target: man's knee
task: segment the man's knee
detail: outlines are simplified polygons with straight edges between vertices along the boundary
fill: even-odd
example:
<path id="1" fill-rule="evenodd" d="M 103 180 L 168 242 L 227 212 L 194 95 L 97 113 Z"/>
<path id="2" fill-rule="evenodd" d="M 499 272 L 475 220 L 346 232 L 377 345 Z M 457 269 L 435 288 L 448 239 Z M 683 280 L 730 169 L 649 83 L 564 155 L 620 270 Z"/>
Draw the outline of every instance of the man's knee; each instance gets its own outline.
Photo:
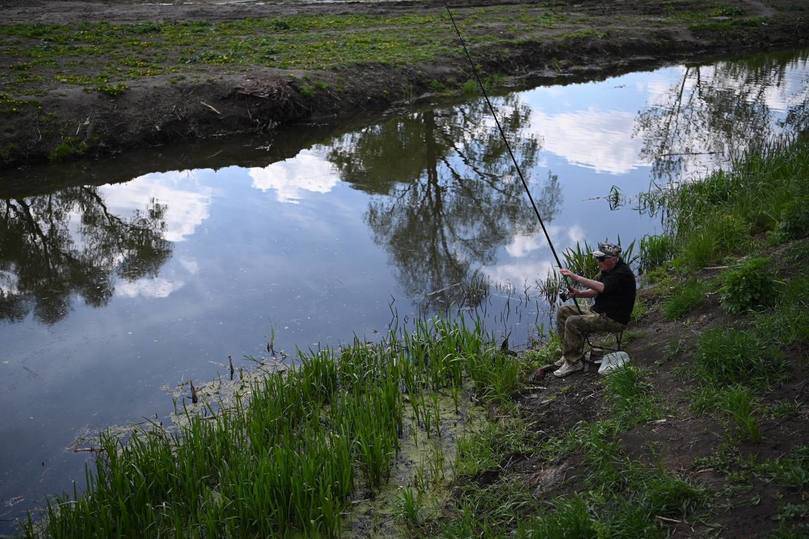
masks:
<path id="1" fill-rule="evenodd" d="M 565 329 L 566 333 L 570 332 L 578 334 L 583 334 L 584 331 L 583 316 L 577 315 L 572 315 L 567 318 L 565 322 Z"/>
<path id="2" fill-rule="evenodd" d="M 565 305 L 561 307 L 557 312 L 557 316 L 556 317 L 558 325 L 562 326 L 569 317 L 576 314 L 576 310 L 570 306 Z"/>

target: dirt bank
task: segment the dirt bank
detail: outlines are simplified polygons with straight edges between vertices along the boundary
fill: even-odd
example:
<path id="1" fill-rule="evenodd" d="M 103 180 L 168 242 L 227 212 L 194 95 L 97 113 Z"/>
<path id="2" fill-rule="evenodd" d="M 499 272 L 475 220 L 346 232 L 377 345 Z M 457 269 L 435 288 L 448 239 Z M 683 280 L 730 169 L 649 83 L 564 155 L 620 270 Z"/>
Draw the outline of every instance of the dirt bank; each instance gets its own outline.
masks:
<path id="1" fill-rule="evenodd" d="M 243 133 L 262 133 L 300 121 L 329 122 L 438 94 L 459 93 L 471 76 L 440 2 L 293 3 L 205 2 L 174 4 L 39 1 L 35 2 L 4 2 L 4 24 L 0 26 L 0 108 L 4 123 L 0 135 L 0 168 L 8 169 L 27 163 L 101 156 L 133 148 Z M 586 1 L 570 6 L 563 2 L 462 2 L 453 10 L 478 62 L 495 87 L 513 87 L 596 78 L 633 69 L 724 54 L 800 46 L 809 34 L 809 6 L 798 0 L 699 2 L 692 0 L 675 0 L 662 6 L 655 0 L 602 2 Z"/>

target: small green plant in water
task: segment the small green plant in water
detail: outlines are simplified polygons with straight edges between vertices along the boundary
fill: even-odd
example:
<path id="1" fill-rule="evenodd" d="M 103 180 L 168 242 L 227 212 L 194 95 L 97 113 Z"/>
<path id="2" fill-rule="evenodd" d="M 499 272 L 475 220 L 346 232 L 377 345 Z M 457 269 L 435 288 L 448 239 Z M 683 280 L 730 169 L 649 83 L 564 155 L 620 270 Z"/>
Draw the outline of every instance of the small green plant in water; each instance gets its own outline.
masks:
<path id="1" fill-rule="evenodd" d="M 400 491 L 397 502 L 397 508 L 399 517 L 409 526 L 416 527 L 421 523 L 422 516 L 421 511 L 421 498 L 422 494 L 413 488 L 405 488 Z"/>
<path id="2" fill-rule="evenodd" d="M 51 151 L 49 155 L 49 161 L 60 161 L 79 156 L 83 154 L 87 151 L 87 147 L 86 143 L 77 137 L 68 136 L 63 138 L 61 142 L 56 145 Z"/>

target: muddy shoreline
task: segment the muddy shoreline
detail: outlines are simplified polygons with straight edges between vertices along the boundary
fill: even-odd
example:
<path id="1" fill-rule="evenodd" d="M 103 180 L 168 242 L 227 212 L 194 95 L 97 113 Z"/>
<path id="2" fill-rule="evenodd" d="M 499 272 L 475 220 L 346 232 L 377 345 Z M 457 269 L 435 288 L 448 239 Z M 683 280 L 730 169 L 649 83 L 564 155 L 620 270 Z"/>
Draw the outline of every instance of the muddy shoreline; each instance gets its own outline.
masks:
<path id="1" fill-rule="evenodd" d="M 283 127 L 304 122 L 334 125 L 360 115 L 377 114 L 395 107 L 449 95 L 462 95 L 462 85 L 471 78 L 470 69 L 459 55 L 426 63 L 418 61 L 408 65 L 364 64 L 321 70 L 280 69 L 246 65 L 236 71 L 211 68 L 191 73 L 180 82 L 165 75 L 127 81 L 126 91 L 114 96 L 66 85 L 57 85 L 38 97 L 37 105 L 3 113 L 3 128 L 0 138 L 0 177 L 20 180 L 18 166 L 108 156 L 138 148 L 159 147 L 186 141 L 219 139 L 227 136 L 251 134 L 277 139 L 283 137 Z M 766 23 L 739 26 L 727 31 L 695 32 L 682 27 L 642 28 L 645 19 L 621 19 L 622 27 L 609 27 L 603 32 L 560 41 L 526 41 L 516 44 L 473 47 L 472 53 L 485 74 L 498 76 L 496 92 L 542 84 L 562 84 L 603 78 L 632 70 L 649 69 L 673 62 L 697 62 L 717 56 L 801 47 L 809 34 L 809 19 L 804 11 L 775 10 L 761 6 L 756 15 Z M 376 4 L 274 5 L 272 14 L 305 12 L 346 13 L 410 12 L 442 9 L 435 4 L 427 8 L 408 3 L 390 2 Z M 51 22 L 70 24 L 97 3 L 74 3 L 49 11 L 57 2 L 42 2 L 30 9 L 16 8 L 7 9 L 8 21 Z M 180 9 L 174 16 L 215 20 L 219 18 L 267 16 L 267 6 L 232 7 L 203 4 L 194 9 Z M 122 2 L 93 12 L 93 17 L 111 16 L 115 22 L 144 18 L 148 5 Z M 587 3 L 576 8 L 592 17 L 584 22 L 587 32 L 607 8 Z M 615 11 L 627 15 L 634 7 L 616 1 Z M 436 91 L 436 81 L 441 81 L 441 89 Z M 753 3 L 741 2 L 750 10 Z"/>

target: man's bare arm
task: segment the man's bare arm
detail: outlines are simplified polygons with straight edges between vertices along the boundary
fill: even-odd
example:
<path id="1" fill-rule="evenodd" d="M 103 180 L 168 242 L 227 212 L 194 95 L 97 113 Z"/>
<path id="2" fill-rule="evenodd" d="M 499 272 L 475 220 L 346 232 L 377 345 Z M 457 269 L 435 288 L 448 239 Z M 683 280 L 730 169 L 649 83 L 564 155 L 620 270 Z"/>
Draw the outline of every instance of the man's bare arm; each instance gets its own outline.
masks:
<path id="1" fill-rule="evenodd" d="M 580 295 L 577 297 L 592 297 L 603 292 L 604 290 L 604 284 L 598 281 L 586 278 L 580 275 L 578 275 L 565 268 L 560 269 L 561 274 L 571 279 L 571 280 L 584 286 L 590 290 L 584 292 L 595 292 L 591 295 L 584 296 Z"/>

